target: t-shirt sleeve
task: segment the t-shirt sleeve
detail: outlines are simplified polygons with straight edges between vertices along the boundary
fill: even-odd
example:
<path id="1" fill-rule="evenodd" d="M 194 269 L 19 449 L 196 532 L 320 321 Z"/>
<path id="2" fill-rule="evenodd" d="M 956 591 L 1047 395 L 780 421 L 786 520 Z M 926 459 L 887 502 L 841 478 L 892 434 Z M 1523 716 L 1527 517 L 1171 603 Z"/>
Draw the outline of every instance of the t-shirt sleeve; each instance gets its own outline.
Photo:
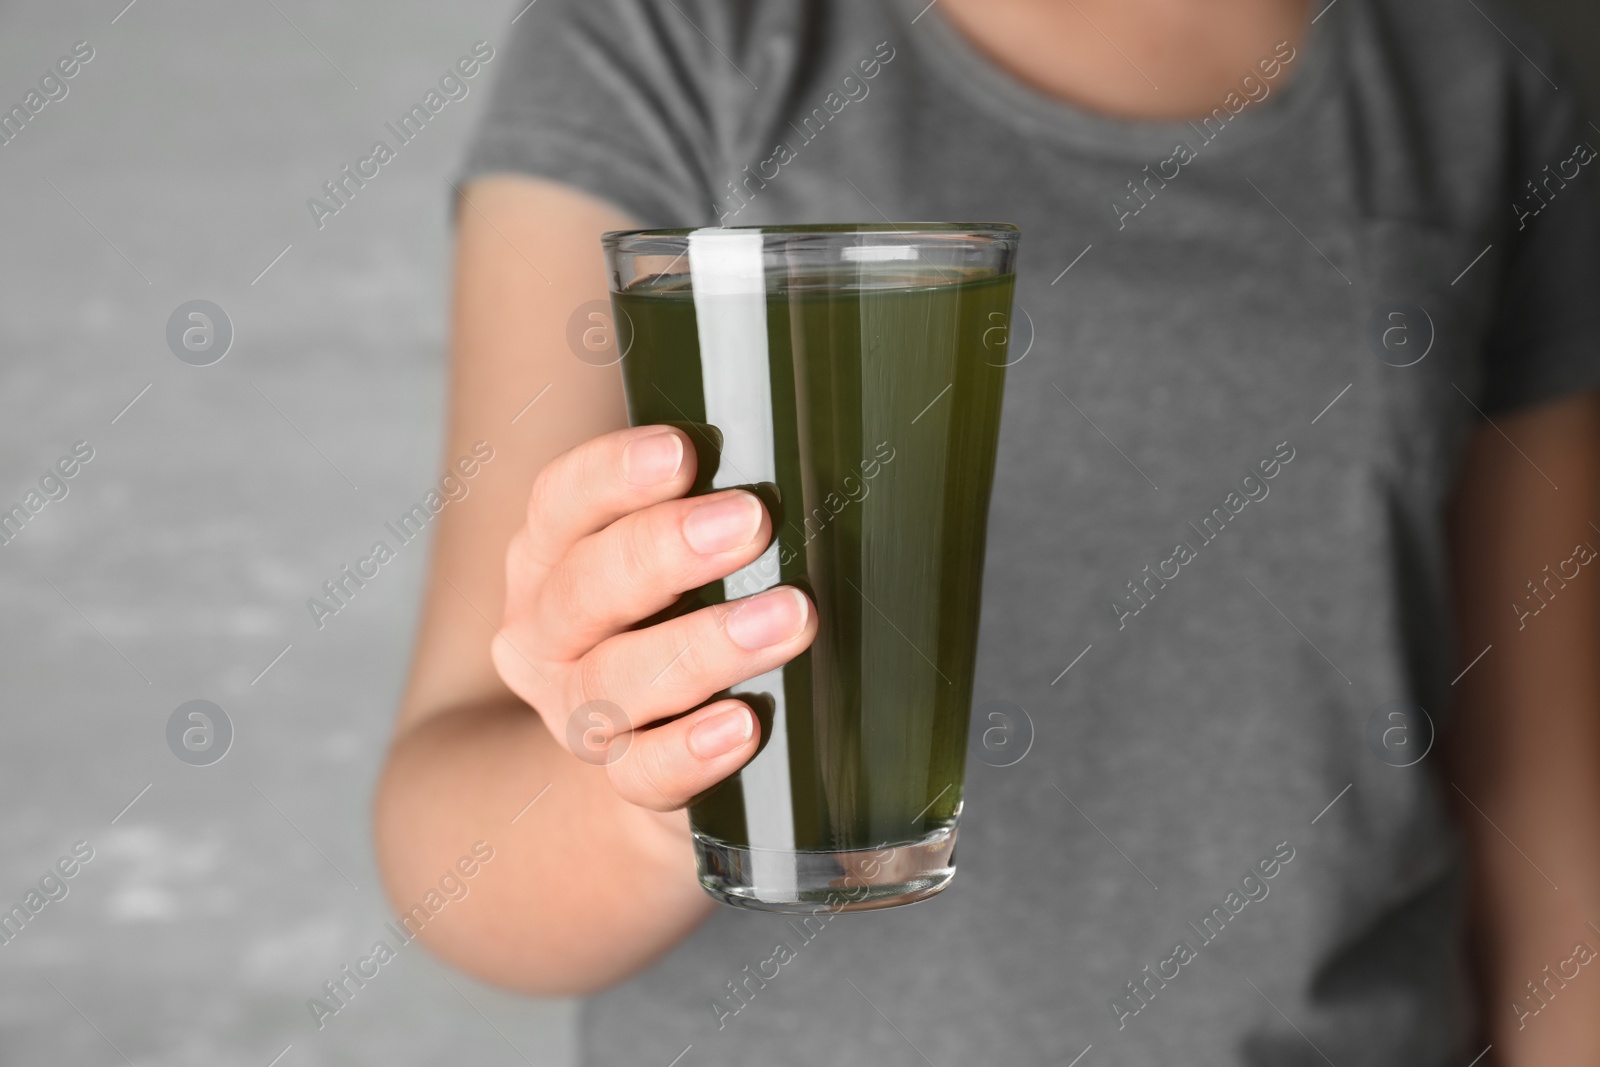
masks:
<path id="1" fill-rule="evenodd" d="M 534 176 L 568 184 L 615 205 L 644 227 L 698 226 L 712 215 L 709 177 L 713 101 L 703 79 L 713 47 L 680 8 L 653 0 L 539 0 L 516 17 L 495 63 L 487 108 L 477 125 L 456 185 L 493 172 Z"/>
<path id="2" fill-rule="evenodd" d="M 1546 48 L 1537 65 L 1565 88 L 1557 90 L 1531 69 L 1524 71 L 1534 89 L 1524 93 L 1508 183 L 1508 252 L 1495 322 L 1490 335 L 1483 406 L 1489 414 L 1535 404 L 1600 386 L 1600 152 L 1600 134 L 1587 122 L 1575 82 Z"/>

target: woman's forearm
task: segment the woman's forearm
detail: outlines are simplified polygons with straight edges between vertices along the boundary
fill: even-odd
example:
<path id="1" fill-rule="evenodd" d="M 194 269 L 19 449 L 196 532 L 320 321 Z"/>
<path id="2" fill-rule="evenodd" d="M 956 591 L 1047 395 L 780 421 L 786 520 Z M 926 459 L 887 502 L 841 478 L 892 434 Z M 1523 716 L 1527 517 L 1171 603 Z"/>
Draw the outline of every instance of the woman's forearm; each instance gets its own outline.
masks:
<path id="1" fill-rule="evenodd" d="M 1563 752 L 1554 746 L 1540 762 L 1541 775 L 1502 779 L 1462 776 L 1456 786 L 1471 795 L 1472 805 L 1456 797 L 1469 842 L 1476 902 L 1474 927 L 1482 959 L 1482 1012 L 1495 1052 L 1488 1060 L 1502 1067 L 1541 1067 L 1552 1063 L 1600 1065 L 1600 927 L 1600 848 L 1600 789 L 1596 789 L 1597 762 L 1591 737 L 1581 739 L 1567 734 L 1574 743 Z M 1529 715 L 1531 730 L 1541 716 Z"/>
<path id="2" fill-rule="evenodd" d="M 1484 1028 L 1499 1067 L 1541 1067 L 1548 1063 L 1600 1065 L 1600 956 L 1600 861 L 1600 577 L 1595 564 L 1562 566 L 1576 556 L 1587 558 L 1600 536 L 1590 524 L 1600 511 L 1600 395 L 1586 394 L 1510 415 L 1478 430 L 1468 449 L 1456 511 L 1456 580 L 1461 662 L 1478 661 L 1454 683 L 1457 703 L 1448 750 L 1446 791 L 1454 802 L 1466 835 L 1474 895 L 1473 932 L 1479 958 Z"/>
<path id="3" fill-rule="evenodd" d="M 452 711 L 428 718 L 396 740 L 379 788 L 374 815 L 379 862 L 390 901 L 402 921 L 438 887 L 463 858 L 492 849 L 493 860 L 478 865 L 467 894 L 421 926 L 420 940 L 438 955 L 486 981 L 527 992 L 564 995 L 596 991 L 622 979 L 677 942 L 712 906 L 697 885 L 684 812 L 657 814 L 621 801 L 606 781 L 604 769 L 585 764 L 560 747 L 530 708 L 514 703 Z"/>

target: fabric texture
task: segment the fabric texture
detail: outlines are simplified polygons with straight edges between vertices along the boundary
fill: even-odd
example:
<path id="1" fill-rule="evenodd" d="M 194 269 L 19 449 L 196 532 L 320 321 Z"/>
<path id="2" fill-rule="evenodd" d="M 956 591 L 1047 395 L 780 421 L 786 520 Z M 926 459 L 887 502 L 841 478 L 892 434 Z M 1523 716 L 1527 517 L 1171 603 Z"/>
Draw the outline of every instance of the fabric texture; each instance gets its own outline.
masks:
<path id="1" fill-rule="evenodd" d="M 644 973 L 586 1003 L 581 1037 L 588 1064 L 1056 1064 L 1091 1066 L 1465 1065 L 1481 1050 L 1479 1019 L 1513 1006 L 1472 1004 L 1465 975 L 1462 866 L 1432 734 L 1447 727 L 1454 662 L 1443 514 L 1468 432 L 1483 418 L 1600 385 L 1600 235 L 1593 192 L 1597 143 L 1547 46 L 1495 7 L 1426 0 L 1340 0 L 1323 11 L 1307 40 L 1265 56 L 1208 118 L 1190 123 L 1112 121 L 1040 95 L 986 60 L 926 0 L 542 0 L 519 19 L 462 178 L 507 171 L 561 180 L 611 202 L 647 227 L 901 220 L 992 220 L 1018 223 L 1024 236 L 990 535 L 975 706 L 1002 699 L 1027 709 L 1032 749 L 1011 767 L 970 758 L 955 883 L 916 907 L 808 920 L 723 909 Z"/>

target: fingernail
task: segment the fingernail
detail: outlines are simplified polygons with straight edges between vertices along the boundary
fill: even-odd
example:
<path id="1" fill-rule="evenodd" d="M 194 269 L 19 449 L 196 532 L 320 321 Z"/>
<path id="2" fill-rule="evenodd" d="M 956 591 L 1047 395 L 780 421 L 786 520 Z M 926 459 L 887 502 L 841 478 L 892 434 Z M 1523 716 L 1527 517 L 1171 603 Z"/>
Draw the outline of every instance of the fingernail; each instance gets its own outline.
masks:
<path id="1" fill-rule="evenodd" d="M 725 551 L 748 543 L 756 534 L 761 522 L 762 509 L 759 500 L 750 493 L 740 492 L 699 505 L 684 519 L 684 538 L 695 551 L 707 555 Z"/>
<path id="2" fill-rule="evenodd" d="M 749 740 L 754 730 L 753 715 L 745 708 L 741 706 L 732 708 L 706 718 L 695 726 L 688 736 L 687 743 L 692 753 L 700 759 L 709 760 L 729 753 Z"/>
<path id="3" fill-rule="evenodd" d="M 683 440 L 676 434 L 667 431 L 635 439 L 625 447 L 623 455 L 623 471 L 625 479 L 632 484 L 641 486 L 656 485 L 671 479 L 680 469 L 683 459 Z"/>
<path id="4" fill-rule="evenodd" d="M 811 604 L 804 594 L 791 587 L 782 587 L 741 602 L 727 617 L 726 624 L 728 635 L 738 647 L 753 651 L 791 639 L 805 628 Z"/>

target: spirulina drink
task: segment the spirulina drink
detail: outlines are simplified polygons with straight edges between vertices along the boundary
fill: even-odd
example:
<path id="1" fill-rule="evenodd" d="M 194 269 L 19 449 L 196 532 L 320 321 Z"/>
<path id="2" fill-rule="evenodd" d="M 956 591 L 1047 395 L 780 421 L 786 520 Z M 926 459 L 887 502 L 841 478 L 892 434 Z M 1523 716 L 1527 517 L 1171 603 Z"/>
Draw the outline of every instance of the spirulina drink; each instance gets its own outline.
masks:
<path id="1" fill-rule="evenodd" d="M 805 591 L 817 608 L 819 629 L 812 647 L 784 667 L 731 688 L 756 711 L 763 733 L 759 752 L 743 770 L 694 799 L 690 811 L 705 886 L 718 899 L 750 907 L 879 907 L 922 898 L 948 883 L 966 752 L 987 518 L 1007 359 L 1014 274 L 922 259 L 847 259 L 829 266 L 793 262 L 774 270 L 769 246 L 748 246 L 743 279 L 715 249 L 692 269 L 643 275 L 612 295 L 631 423 L 677 425 L 695 440 L 699 463 L 695 494 L 739 485 L 760 495 L 772 516 L 775 539 L 760 560 L 732 576 L 688 593 L 665 617 L 788 583 Z M 756 287 L 751 255 L 766 261 Z"/>

